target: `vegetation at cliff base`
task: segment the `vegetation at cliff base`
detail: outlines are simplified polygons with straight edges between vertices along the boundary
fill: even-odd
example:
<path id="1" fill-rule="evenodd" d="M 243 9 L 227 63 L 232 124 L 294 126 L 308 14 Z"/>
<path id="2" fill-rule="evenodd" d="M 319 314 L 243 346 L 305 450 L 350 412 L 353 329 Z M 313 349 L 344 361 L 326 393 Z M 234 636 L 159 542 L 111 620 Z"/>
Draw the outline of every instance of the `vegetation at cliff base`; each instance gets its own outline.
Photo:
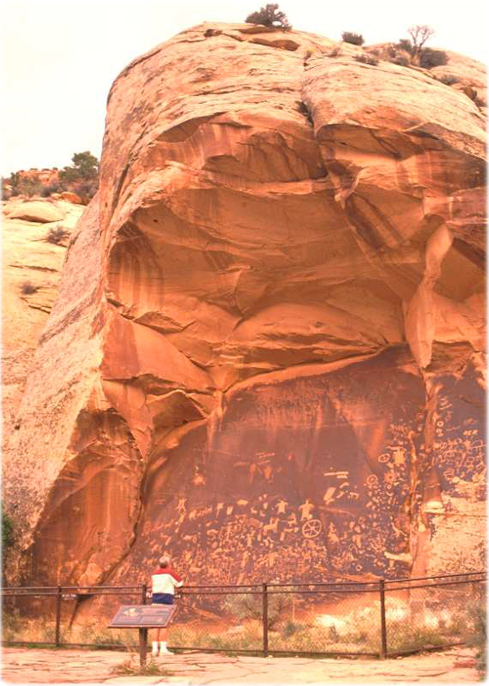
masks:
<path id="1" fill-rule="evenodd" d="M 476 663 L 476 668 L 481 678 L 485 679 L 487 672 L 487 609 L 483 604 L 479 604 L 472 607 L 472 613 L 473 631 L 469 634 L 467 642 L 470 646 L 474 647 L 476 651 L 475 655 Z"/>
<path id="2" fill-rule="evenodd" d="M 4 552 L 9 549 L 12 545 L 14 540 L 14 528 L 12 520 L 8 514 L 5 511 L 2 505 L 2 551 Z"/>
<path id="3" fill-rule="evenodd" d="M 278 4 L 267 4 L 266 6 L 248 16 L 245 21 L 248 23 L 263 25 L 269 28 L 276 28 L 288 30 L 292 28 L 284 12 L 280 10 Z"/>
<path id="4" fill-rule="evenodd" d="M 2 519 L 1 523 L 2 531 L 2 575 L 5 570 L 5 564 L 7 556 L 9 551 L 13 545 L 14 541 L 14 525 L 12 520 L 10 516 L 6 513 L 2 503 L 2 513 L 1 511 Z"/>

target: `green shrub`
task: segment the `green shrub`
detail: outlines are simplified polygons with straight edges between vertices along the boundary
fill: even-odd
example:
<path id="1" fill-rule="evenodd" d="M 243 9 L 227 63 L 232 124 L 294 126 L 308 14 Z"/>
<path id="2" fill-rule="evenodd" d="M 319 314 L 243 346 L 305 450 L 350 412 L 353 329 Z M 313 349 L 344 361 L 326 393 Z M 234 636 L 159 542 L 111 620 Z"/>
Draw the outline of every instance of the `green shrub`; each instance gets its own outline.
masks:
<path id="1" fill-rule="evenodd" d="M 444 51 L 436 50 L 429 48 L 425 48 L 421 51 L 420 58 L 420 66 L 426 69 L 430 69 L 434 67 L 439 66 L 446 65 L 448 61 L 448 57 Z"/>
<path id="2" fill-rule="evenodd" d="M 21 290 L 22 294 L 27 295 L 29 295 L 35 293 L 40 287 L 33 284 L 29 281 L 24 281 L 21 285 Z M 3 529 L 2 531 L 2 536 L 3 534 Z"/>
<path id="3" fill-rule="evenodd" d="M 391 59 L 391 62 L 400 66 L 402 66 L 406 67 L 410 65 L 410 60 L 408 59 L 410 58 L 405 55 L 397 55 Z"/>
<path id="4" fill-rule="evenodd" d="M 440 77 L 437 77 L 437 80 L 446 85 L 449 86 L 459 82 L 459 78 L 455 76 L 451 75 L 444 75 Z"/>
<path id="5" fill-rule="evenodd" d="M 49 230 L 46 240 L 50 243 L 58 245 L 62 243 L 64 239 L 69 236 L 69 231 L 62 227 L 54 227 Z"/>
<path id="6" fill-rule="evenodd" d="M 258 11 L 251 14 L 245 19 L 246 23 L 249 23 L 263 25 L 269 28 L 275 28 L 289 30 L 292 28 L 284 12 L 279 9 L 279 4 L 268 4 Z"/>
<path id="7" fill-rule="evenodd" d="M 12 190 L 10 182 L 10 180 L 4 177 L 1 177 L 1 188 L 2 200 L 9 200 L 12 196 Z"/>
<path id="8" fill-rule="evenodd" d="M 71 184 L 70 190 L 78 195 L 83 203 L 87 205 L 90 200 L 96 193 L 98 189 L 98 179 L 87 179 L 83 180 L 80 180 Z"/>
<path id="9" fill-rule="evenodd" d="M 148 660 L 144 666 L 141 666 L 136 659 L 133 658 L 117 666 L 113 670 L 113 674 L 121 676 L 170 676 L 172 673 L 151 659 Z"/>
<path id="10" fill-rule="evenodd" d="M 342 39 L 343 41 L 351 44 L 360 46 L 364 44 L 364 40 L 363 35 L 351 32 L 342 32 Z"/>
<path id="11" fill-rule="evenodd" d="M 361 54 L 362 55 L 357 55 L 353 58 L 358 62 L 373 66 L 374 66 L 378 65 L 379 61 L 376 57 L 373 57 L 369 55 Z"/>
<path id="12" fill-rule="evenodd" d="M 240 621 L 253 620 L 262 621 L 263 613 L 262 599 L 259 595 L 230 594 L 225 601 L 225 610 L 236 619 Z M 270 593 L 268 597 L 268 629 L 273 630 L 276 626 L 292 609 L 292 601 L 290 594 Z"/>
<path id="13" fill-rule="evenodd" d="M 29 188 L 32 183 L 32 179 L 28 184 L 26 179 L 21 177 L 20 172 L 12 172 L 8 178 L 2 177 L 2 197 L 7 200 L 15 196 L 25 193 L 26 187 L 29 192 Z"/>
<path id="14" fill-rule="evenodd" d="M 476 668 L 482 678 L 485 678 L 487 671 L 487 611 L 484 603 L 474 605 L 470 608 L 470 612 L 473 626 L 472 631 L 467 640 L 468 644 L 476 649 L 475 658 L 476 656 Z"/>
<path id="15" fill-rule="evenodd" d="M 14 543 L 15 536 L 13 519 L 6 513 L 2 503 L 2 520 L 1 524 L 2 530 L 2 552 L 1 556 L 2 570 L 2 576 L 5 574 L 7 557 Z M 4 632 L 6 624 L 3 621 L 2 631 Z M 5 603 L 2 609 L 5 610 Z"/>
<path id="16" fill-rule="evenodd" d="M 68 190 L 77 194 L 85 204 L 94 196 L 98 188 L 98 183 L 99 163 L 96 157 L 88 151 L 79 153 L 75 153 L 72 158 L 73 165 L 69 166 L 65 166 L 59 173 L 60 184 L 60 190 Z"/>
<path id="17" fill-rule="evenodd" d="M 54 183 L 44 186 L 41 191 L 41 196 L 44 197 L 48 197 L 54 193 L 57 193 L 63 190 L 59 183 Z"/>
<path id="18" fill-rule="evenodd" d="M 291 637 L 298 632 L 301 628 L 299 624 L 292 621 L 288 621 L 284 627 L 282 633 L 285 638 L 289 638 Z"/>
<path id="19" fill-rule="evenodd" d="M 313 125 L 314 123 L 311 113 L 309 109 L 306 104 L 302 101 L 299 101 L 298 106 L 299 112 L 305 116 L 310 124 Z"/>
<path id="20" fill-rule="evenodd" d="M 412 43 L 409 39 L 401 39 L 397 44 L 397 48 L 406 52 L 411 55 L 414 55 L 415 51 L 415 49 Z"/>
<path id="21" fill-rule="evenodd" d="M 4 554 L 13 544 L 14 540 L 14 527 L 13 522 L 11 518 L 5 511 L 2 504 L 2 550 Z"/>
<path id="22" fill-rule="evenodd" d="M 10 178 L 11 192 L 11 196 L 24 195 L 28 197 L 32 197 L 41 194 L 44 187 L 40 181 L 31 178 L 21 177 L 19 173 L 13 173 Z"/>
<path id="23" fill-rule="evenodd" d="M 4 601 L 2 609 L 2 641 L 12 641 L 19 640 L 19 636 L 21 636 L 22 622 L 19 611 L 16 609 L 7 609 Z M 5 555 L 5 551 L 3 551 L 3 555 Z"/>

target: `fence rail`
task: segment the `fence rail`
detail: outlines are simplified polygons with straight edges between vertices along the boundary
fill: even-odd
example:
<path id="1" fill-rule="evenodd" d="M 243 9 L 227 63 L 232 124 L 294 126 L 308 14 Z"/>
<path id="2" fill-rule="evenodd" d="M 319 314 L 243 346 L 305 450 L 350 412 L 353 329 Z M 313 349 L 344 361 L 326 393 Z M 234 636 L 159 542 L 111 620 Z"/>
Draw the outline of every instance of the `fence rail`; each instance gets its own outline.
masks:
<path id="1" fill-rule="evenodd" d="M 177 593 L 177 612 L 170 632 L 170 647 L 177 651 L 191 650 L 282 655 L 358 655 L 386 657 L 463 644 L 477 631 L 477 616 L 486 613 L 486 576 L 482 571 L 417 578 L 355 582 L 351 580 L 315 583 L 294 582 L 235 585 L 188 585 Z M 138 648 L 136 632 L 107 629 L 108 621 L 120 604 L 138 604 L 146 600 L 145 584 L 121 586 L 6 587 L 2 589 L 3 645 L 51 645 L 58 647 Z M 86 602 L 93 603 L 88 613 L 84 612 Z"/>

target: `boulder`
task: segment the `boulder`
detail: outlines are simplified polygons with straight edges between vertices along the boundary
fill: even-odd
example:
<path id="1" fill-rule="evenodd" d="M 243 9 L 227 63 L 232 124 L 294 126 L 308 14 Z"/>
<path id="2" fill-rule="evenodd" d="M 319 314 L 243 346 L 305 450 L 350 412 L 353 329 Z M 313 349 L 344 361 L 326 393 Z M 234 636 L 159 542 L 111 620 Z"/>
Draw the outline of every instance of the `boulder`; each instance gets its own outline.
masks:
<path id="1" fill-rule="evenodd" d="M 65 191 L 60 194 L 60 198 L 71 203 L 76 204 L 83 204 L 83 202 L 79 196 L 75 193 L 70 191 Z"/>
<path id="2" fill-rule="evenodd" d="M 189 583 L 261 582 L 265 579 L 316 581 L 348 575 L 354 578 L 397 577 L 437 570 L 433 517 L 444 517 L 448 501 L 458 509 L 451 551 L 460 562 L 474 538 L 464 535 L 477 517 L 483 522 L 485 285 L 484 250 L 485 121 L 475 104 L 462 93 L 440 83 L 424 72 L 380 61 L 377 66 L 356 62 L 354 49 L 337 54 L 333 40 L 291 30 L 284 36 L 244 25 L 203 24 L 182 33 L 131 63 L 115 81 L 109 96 L 99 190 L 70 240 L 59 295 L 39 345 L 4 463 L 4 494 L 22 532 L 9 577 L 30 584 L 130 583 L 148 576 L 161 550 L 169 550 Z"/>
<path id="3" fill-rule="evenodd" d="M 30 200 L 14 205 L 8 212 L 8 216 L 12 219 L 19 219 L 30 222 L 41 223 L 48 223 L 58 221 L 64 218 L 64 213 L 57 207 L 53 205 L 50 201 L 37 200 L 29 201 Z"/>

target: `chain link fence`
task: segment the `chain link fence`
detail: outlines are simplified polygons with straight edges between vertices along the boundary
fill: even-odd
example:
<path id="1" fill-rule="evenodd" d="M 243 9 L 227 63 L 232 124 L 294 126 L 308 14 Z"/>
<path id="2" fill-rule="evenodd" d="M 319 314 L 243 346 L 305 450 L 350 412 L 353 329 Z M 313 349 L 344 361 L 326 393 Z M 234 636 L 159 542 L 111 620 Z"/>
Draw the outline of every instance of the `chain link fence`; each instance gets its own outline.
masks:
<path id="1" fill-rule="evenodd" d="M 177 596 L 177 610 L 171 625 L 169 647 L 177 651 L 191 650 L 245 653 L 261 655 L 361 655 L 387 657 L 462 644 L 472 639 L 478 630 L 478 620 L 486 612 L 486 578 L 482 572 L 392 581 L 324 583 L 320 584 L 270 584 L 231 586 L 186 586 Z M 72 647 L 76 646 L 133 649 L 138 645 L 137 631 L 107 629 L 108 621 L 120 605 L 134 605 L 149 602 L 145 585 L 126 587 L 3 588 L 3 645 L 48 645 Z"/>

